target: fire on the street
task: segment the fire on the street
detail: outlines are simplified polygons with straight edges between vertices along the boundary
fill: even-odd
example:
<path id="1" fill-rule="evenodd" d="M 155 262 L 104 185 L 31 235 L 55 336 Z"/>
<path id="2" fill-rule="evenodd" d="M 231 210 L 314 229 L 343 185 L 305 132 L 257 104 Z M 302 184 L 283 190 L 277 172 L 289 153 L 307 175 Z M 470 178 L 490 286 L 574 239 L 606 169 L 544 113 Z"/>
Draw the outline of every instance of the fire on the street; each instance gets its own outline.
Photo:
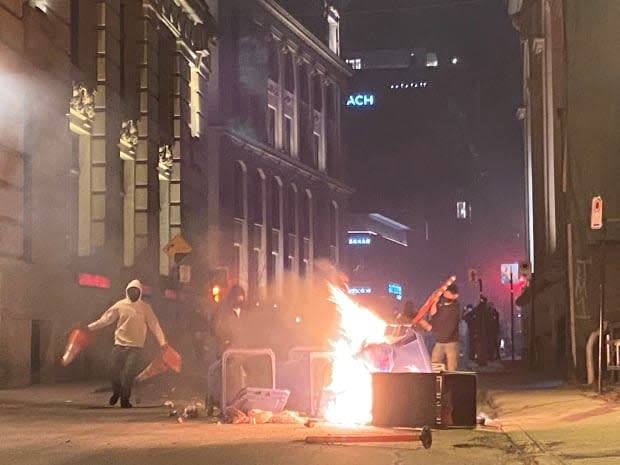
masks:
<path id="1" fill-rule="evenodd" d="M 328 422 L 340 424 L 361 425 L 370 423 L 372 419 L 372 378 L 369 369 L 360 354 L 365 345 L 384 342 L 386 323 L 367 309 L 356 304 L 344 292 L 329 283 L 331 298 L 341 316 L 338 340 L 332 341 L 332 375 L 331 384 L 325 389 L 330 397 L 325 408 L 324 417 Z"/>

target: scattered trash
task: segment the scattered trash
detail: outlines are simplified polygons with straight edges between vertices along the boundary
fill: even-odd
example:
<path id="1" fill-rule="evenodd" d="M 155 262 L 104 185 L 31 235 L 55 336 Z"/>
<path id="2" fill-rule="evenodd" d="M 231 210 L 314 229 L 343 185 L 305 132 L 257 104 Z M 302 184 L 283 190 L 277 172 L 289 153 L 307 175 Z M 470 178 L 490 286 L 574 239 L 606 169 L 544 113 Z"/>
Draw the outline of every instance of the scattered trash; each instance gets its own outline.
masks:
<path id="1" fill-rule="evenodd" d="M 191 405 L 186 406 L 183 412 L 183 417 L 186 418 L 198 418 L 198 409 L 197 405 L 193 404 L 189 404 Z"/>
<path id="2" fill-rule="evenodd" d="M 306 424 L 308 420 L 305 416 L 301 416 L 298 412 L 286 410 L 274 415 L 271 419 L 271 423 L 286 424 Z"/>
<path id="3" fill-rule="evenodd" d="M 503 432 L 503 426 L 501 422 L 497 419 L 491 419 L 485 412 L 481 412 L 477 415 L 476 420 L 477 424 L 481 426 L 493 427 Z"/>

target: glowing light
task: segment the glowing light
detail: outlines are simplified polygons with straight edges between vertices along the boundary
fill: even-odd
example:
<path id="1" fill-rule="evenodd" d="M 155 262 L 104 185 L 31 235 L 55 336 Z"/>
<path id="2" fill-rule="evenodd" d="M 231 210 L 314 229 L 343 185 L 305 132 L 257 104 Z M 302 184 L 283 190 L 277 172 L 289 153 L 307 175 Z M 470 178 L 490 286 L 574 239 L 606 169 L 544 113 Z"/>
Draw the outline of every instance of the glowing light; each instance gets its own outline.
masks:
<path id="1" fill-rule="evenodd" d="M 221 296 L 222 290 L 220 286 L 218 285 L 214 285 L 211 289 L 211 294 L 213 301 L 217 303 L 221 301 Z"/>
<path id="2" fill-rule="evenodd" d="M 372 377 L 368 367 L 359 355 L 362 349 L 366 344 L 379 343 L 383 341 L 386 328 L 386 323 L 367 309 L 356 304 L 339 289 L 330 284 L 331 301 L 335 303 L 340 316 L 339 338 L 332 342 L 332 376 L 331 383 L 325 390 L 329 397 L 324 415 L 326 420 L 332 423 L 345 424 L 368 424 L 372 419 Z"/>
<path id="3" fill-rule="evenodd" d="M 295 319 L 295 321 L 297 324 L 301 323 L 302 320 L 300 316 L 296 316 Z"/>
<path id="4" fill-rule="evenodd" d="M 80 286 L 106 289 L 110 289 L 110 283 L 109 279 L 105 276 L 86 273 L 80 273 L 78 277 L 78 283 Z"/>
<path id="5" fill-rule="evenodd" d="M 371 294 L 372 292 L 372 288 L 366 287 L 351 287 L 349 288 L 348 289 L 348 293 L 353 295 L 364 294 Z"/>
<path id="6" fill-rule="evenodd" d="M 371 238 L 368 236 L 350 236 L 348 239 L 348 245 L 370 245 L 371 243 Z"/>
<path id="7" fill-rule="evenodd" d="M 459 60 L 458 57 L 454 57 L 451 59 L 451 63 L 454 65 L 456 65 L 457 64 Z"/>
<path id="8" fill-rule="evenodd" d="M 355 95 L 350 95 L 346 103 L 346 107 L 359 107 L 374 106 L 375 102 L 374 94 L 353 94 Z"/>

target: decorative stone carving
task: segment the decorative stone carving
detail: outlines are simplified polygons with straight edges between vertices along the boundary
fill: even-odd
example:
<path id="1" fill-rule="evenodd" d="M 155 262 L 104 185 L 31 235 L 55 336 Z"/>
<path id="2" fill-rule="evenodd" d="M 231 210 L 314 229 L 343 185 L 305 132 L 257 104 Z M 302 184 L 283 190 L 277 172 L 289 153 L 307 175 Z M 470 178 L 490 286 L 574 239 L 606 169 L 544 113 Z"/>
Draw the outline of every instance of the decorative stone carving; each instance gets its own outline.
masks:
<path id="1" fill-rule="evenodd" d="M 73 83 L 72 88 L 72 96 L 69 103 L 70 110 L 68 114 L 69 118 L 70 128 L 73 132 L 80 134 L 90 134 L 92 127 L 92 123 L 95 116 L 95 91 L 89 89 L 81 83 Z"/>
<path id="2" fill-rule="evenodd" d="M 72 96 L 70 102 L 70 109 L 84 117 L 87 120 L 92 121 L 95 115 L 95 92 L 97 91 L 87 89 L 82 83 L 73 83 L 73 87 Z"/>
<path id="3" fill-rule="evenodd" d="M 136 148 L 139 140 L 138 137 L 138 133 L 137 122 L 134 120 L 126 120 L 122 122 L 120 135 L 119 148 L 121 152 L 121 158 L 135 160 Z"/>
<path id="4" fill-rule="evenodd" d="M 160 20 L 173 34 L 178 39 L 190 50 L 194 53 L 203 52 L 208 53 L 210 42 L 215 35 L 215 21 L 209 11 L 208 7 L 200 2 L 193 0 L 145 0 L 144 5 L 156 14 Z"/>
<path id="5" fill-rule="evenodd" d="M 274 97 L 278 97 L 280 93 L 278 84 L 277 84 L 270 79 L 268 79 L 268 93 L 269 95 Z"/>
<path id="6" fill-rule="evenodd" d="M 545 39 L 543 38 L 535 38 L 532 43 L 532 51 L 537 55 L 541 54 L 543 51 L 545 47 Z"/>
<path id="7" fill-rule="evenodd" d="M 135 147 L 138 143 L 138 133 L 137 124 L 135 120 L 127 120 L 122 122 L 120 139 L 122 143 L 128 146 Z"/>
<path id="8" fill-rule="evenodd" d="M 174 161 L 172 150 L 170 145 L 166 144 L 159 147 L 159 154 L 158 171 L 160 180 L 170 180 L 172 172 Z"/>

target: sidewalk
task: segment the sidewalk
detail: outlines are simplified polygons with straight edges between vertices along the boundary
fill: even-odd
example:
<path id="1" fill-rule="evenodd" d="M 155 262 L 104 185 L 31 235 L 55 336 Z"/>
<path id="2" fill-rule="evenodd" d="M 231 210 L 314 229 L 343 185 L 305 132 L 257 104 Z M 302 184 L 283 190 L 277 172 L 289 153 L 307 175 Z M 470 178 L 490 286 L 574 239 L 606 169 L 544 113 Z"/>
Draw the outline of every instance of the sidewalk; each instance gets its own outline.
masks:
<path id="1" fill-rule="evenodd" d="M 479 409 L 498 421 L 514 446 L 523 456 L 531 458 L 532 462 L 540 465 L 579 464 L 620 464 L 620 449 L 617 430 L 620 424 L 620 405 L 618 394 L 612 386 L 606 394 L 598 395 L 593 387 L 568 385 L 556 379 L 547 377 L 544 373 L 530 374 L 526 380 L 521 369 L 516 371 L 479 376 L 481 388 Z"/>

